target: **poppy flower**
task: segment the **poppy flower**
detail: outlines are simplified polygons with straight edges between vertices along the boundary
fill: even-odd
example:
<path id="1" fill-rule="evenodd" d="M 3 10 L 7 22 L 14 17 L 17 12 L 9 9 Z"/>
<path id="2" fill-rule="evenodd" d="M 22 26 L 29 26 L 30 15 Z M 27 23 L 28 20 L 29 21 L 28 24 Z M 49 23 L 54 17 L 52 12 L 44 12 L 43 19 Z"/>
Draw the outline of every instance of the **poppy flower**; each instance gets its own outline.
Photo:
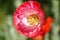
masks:
<path id="1" fill-rule="evenodd" d="M 39 2 L 35 1 L 28 1 L 26 2 L 25 2 L 17 8 L 15 12 L 14 13 L 14 24 L 18 32 L 23 34 L 31 38 L 32 37 L 37 37 L 35 36 L 39 35 L 40 30 L 41 31 L 43 23 L 44 25 L 45 18 L 45 16 L 46 18 L 45 13 L 41 7 L 41 4 Z"/>

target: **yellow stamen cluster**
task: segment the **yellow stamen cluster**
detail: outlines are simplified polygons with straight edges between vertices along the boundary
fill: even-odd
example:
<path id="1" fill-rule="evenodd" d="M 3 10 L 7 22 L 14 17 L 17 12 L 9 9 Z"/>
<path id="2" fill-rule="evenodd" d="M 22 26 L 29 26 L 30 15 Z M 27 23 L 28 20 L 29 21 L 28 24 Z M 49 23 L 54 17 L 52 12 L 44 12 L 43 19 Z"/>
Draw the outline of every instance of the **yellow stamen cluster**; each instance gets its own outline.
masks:
<path id="1" fill-rule="evenodd" d="M 32 14 L 28 16 L 28 22 L 31 24 L 29 25 L 33 25 L 38 23 L 38 16 L 36 14 Z"/>

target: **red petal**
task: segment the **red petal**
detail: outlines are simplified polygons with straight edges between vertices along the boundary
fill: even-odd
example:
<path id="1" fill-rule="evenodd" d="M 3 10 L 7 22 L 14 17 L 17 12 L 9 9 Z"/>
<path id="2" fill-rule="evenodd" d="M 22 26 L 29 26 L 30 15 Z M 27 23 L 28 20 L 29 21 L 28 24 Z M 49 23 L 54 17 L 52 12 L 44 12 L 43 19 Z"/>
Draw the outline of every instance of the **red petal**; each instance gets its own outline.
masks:
<path id="1" fill-rule="evenodd" d="M 51 27 L 53 22 L 53 18 L 49 17 L 48 17 L 45 23 L 42 27 L 43 32 L 45 32 L 45 33 L 50 31 L 51 29 Z"/>
<path id="2" fill-rule="evenodd" d="M 41 35 L 39 35 L 34 38 L 32 39 L 35 40 L 43 40 L 44 37 Z"/>

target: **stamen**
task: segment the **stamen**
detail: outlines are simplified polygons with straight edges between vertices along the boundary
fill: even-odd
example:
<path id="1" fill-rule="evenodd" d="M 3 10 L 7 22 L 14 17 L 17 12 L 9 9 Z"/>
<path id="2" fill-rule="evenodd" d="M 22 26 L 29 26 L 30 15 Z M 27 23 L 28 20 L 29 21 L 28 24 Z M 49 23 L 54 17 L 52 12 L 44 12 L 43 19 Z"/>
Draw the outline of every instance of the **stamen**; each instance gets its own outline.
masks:
<path id="1" fill-rule="evenodd" d="M 32 14 L 28 16 L 28 22 L 31 24 L 29 25 L 34 25 L 38 23 L 39 19 L 37 15 L 36 14 Z"/>

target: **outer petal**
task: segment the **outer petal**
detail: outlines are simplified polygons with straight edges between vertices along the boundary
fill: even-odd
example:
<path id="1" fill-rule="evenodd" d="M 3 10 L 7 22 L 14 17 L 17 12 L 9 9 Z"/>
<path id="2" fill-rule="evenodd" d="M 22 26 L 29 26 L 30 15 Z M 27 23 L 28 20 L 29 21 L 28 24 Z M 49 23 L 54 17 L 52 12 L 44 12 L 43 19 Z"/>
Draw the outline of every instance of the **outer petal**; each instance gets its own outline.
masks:
<path id="1" fill-rule="evenodd" d="M 46 33 L 50 31 L 51 29 L 52 24 L 53 22 L 53 18 L 49 17 L 48 17 L 45 23 L 42 27 L 42 31 Z"/>
<path id="2" fill-rule="evenodd" d="M 39 3 L 35 1 L 29 1 L 22 4 L 22 5 L 18 7 L 16 11 L 14 13 L 14 24 L 16 28 L 19 33 L 23 33 L 25 35 L 29 37 L 34 37 L 38 35 L 41 29 L 41 27 L 44 21 L 45 17 L 45 13 L 44 12 L 40 7 L 40 3 Z M 40 18 L 40 22 L 39 20 L 40 23 L 36 25 L 30 26 L 32 25 L 29 25 L 27 18 L 30 14 L 31 15 L 32 14 L 37 14 Z"/>
<path id="3" fill-rule="evenodd" d="M 41 35 L 39 35 L 34 38 L 32 39 L 35 40 L 43 40 L 44 37 Z"/>

